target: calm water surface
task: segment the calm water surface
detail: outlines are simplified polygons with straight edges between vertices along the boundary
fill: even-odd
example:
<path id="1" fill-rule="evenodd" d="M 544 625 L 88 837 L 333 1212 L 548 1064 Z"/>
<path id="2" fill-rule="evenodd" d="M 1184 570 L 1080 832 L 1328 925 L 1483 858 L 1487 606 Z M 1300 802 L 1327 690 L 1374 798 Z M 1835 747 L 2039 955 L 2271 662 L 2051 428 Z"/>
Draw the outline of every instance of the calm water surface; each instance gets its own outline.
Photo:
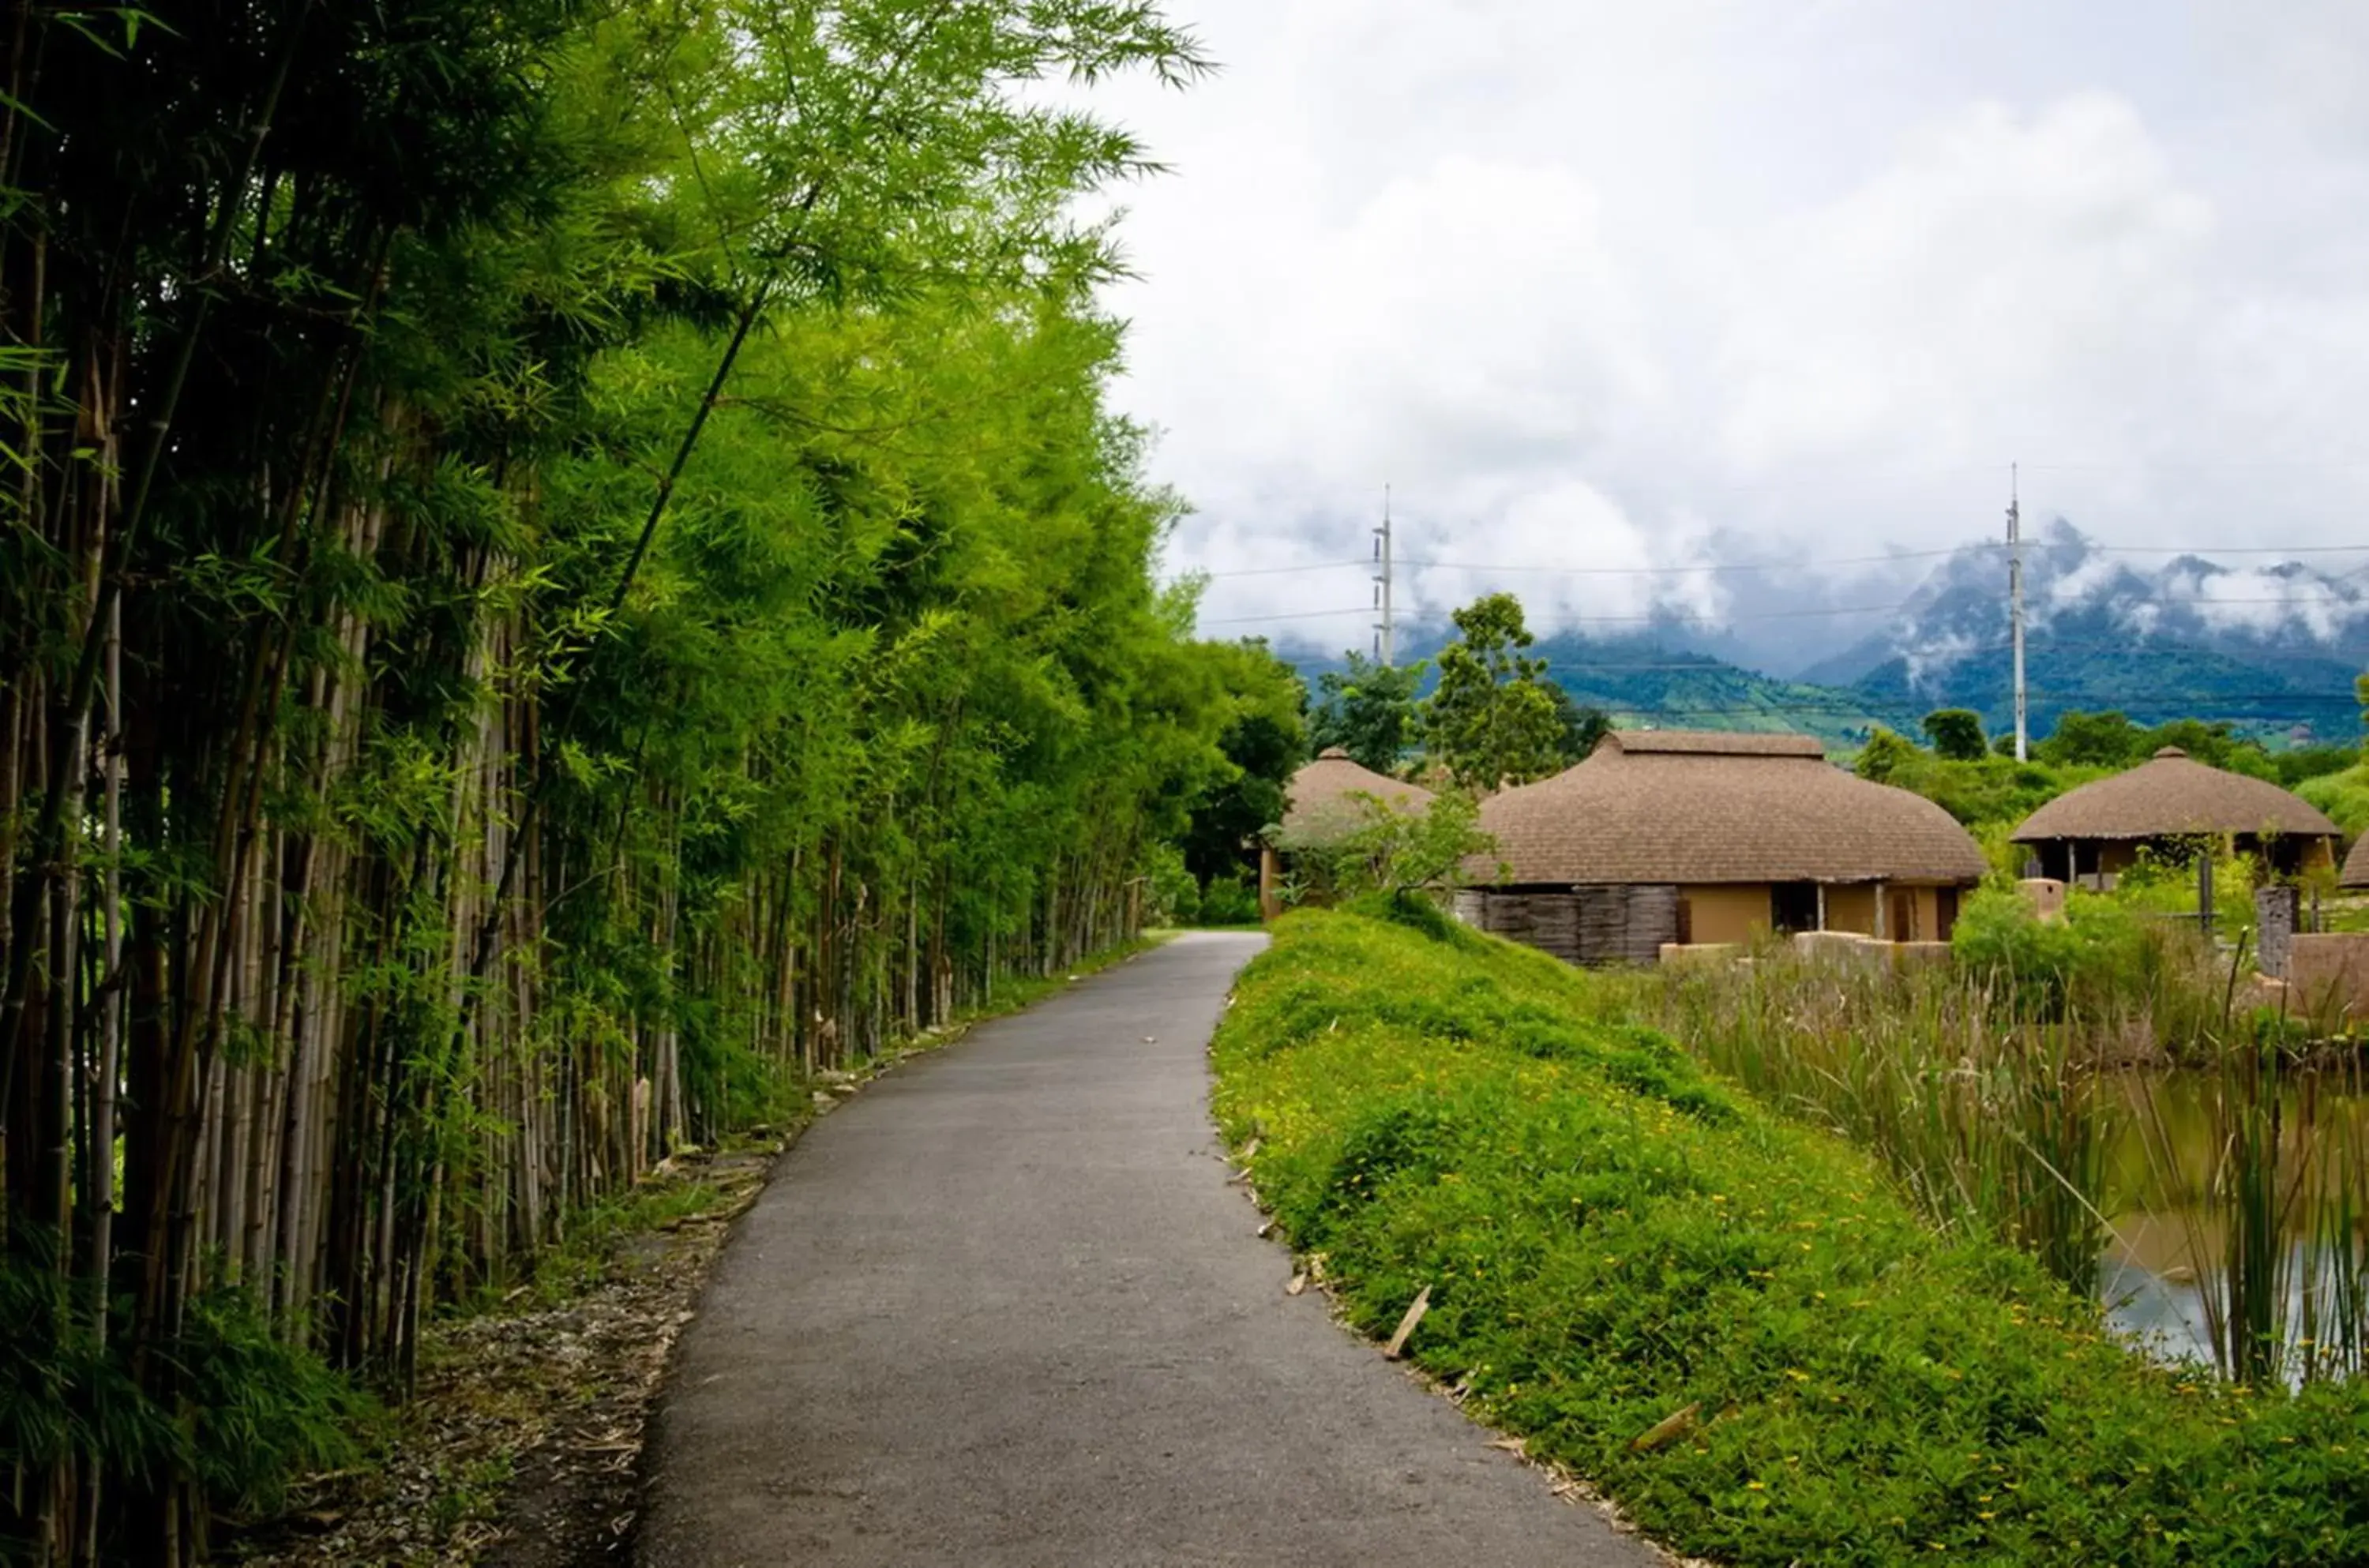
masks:
<path id="1" fill-rule="evenodd" d="M 2100 1265 L 2100 1289 L 2114 1326 L 2165 1359 L 2214 1359 L 2204 1295 L 2226 1251 L 2228 1232 L 2220 1204 L 2210 1196 L 2216 1172 L 2224 1169 L 2220 1079 L 2207 1072 L 2132 1072 L 2118 1075 L 2112 1089 L 2118 1105 L 2107 1155 L 2105 1206 L 2112 1231 Z M 2344 1197 L 2329 1173 L 2350 1159 L 2355 1174 L 2350 1211 L 2355 1248 L 2363 1242 L 2361 1151 L 2369 1150 L 2369 1103 L 2356 1074 L 2344 1081 L 2325 1077 L 2307 1089 L 2290 1085 L 2283 1095 L 2279 1190 L 2284 1213 L 2290 1324 L 2301 1323 L 2305 1282 L 2329 1283 L 2334 1252 L 2324 1244 L 2333 1222 L 2342 1227 Z"/>

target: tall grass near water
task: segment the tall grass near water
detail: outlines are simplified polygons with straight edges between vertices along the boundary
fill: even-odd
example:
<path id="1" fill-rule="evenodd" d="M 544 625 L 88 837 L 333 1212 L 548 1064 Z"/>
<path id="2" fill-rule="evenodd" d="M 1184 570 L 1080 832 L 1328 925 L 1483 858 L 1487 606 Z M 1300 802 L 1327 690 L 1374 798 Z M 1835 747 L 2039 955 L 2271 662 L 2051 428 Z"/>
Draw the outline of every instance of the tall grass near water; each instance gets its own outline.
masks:
<path id="1" fill-rule="evenodd" d="M 1940 967 L 1906 968 L 1799 957 L 1778 950 L 1747 964 L 1676 967 L 1604 979 L 1631 1018 L 1661 1028 L 1768 1104 L 1837 1133 L 1879 1156 L 1914 1203 L 1939 1227 L 1999 1236 L 2031 1252 L 2057 1277 L 2083 1291 L 2093 1289 L 2106 1221 L 2101 1201 L 2109 1118 L 2114 1113 L 2091 1070 L 2093 1041 L 2075 1024 L 2020 1019 L 1998 987 Z"/>
<path id="2" fill-rule="evenodd" d="M 2248 1037 L 2233 1038 L 2213 1061 L 2173 1081 L 2133 1082 L 2128 1096 L 2154 1211 L 2171 1219 L 2193 1275 L 2208 1348 L 2222 1372 L 2238 1382 L 2301 1381 L 2356 1376 L 2369 1369 L 2369 1080 L 2357 1051 L 2298 1052 L 2275 1017 L 2261 1017 Z"/>
<path id="3" fill-rule="evenodd" d="M 2352 1377 L 2369 1368 L 2369 1104 L 2360 1056 L 2328 1047 L 2329 1030 L 2256 1007 L 2243 955 L 2220 953 L 2192 932 L 2092 911 L 2086 930 L 2012 931 L 1993 909 L 1962 936 L 1956 963 L 1905 966 L 1767 948 L 1744 964 L 1676 966 L 1597 979 L 1609 1010 L 1663 1030 L 1768 1104 L 1870 1150 L 1933 1224 L 2013 1242 L 2076 1289 L 2096 1291 L 2116 1215 L 2144 1215 L 2173 1226 L 2184 1263 L 2169 1272 L 2173 1290 L 2194 1288 L 2199 1343 L 2159 1347 L 2209 1358 L 2226 1379 L 2248 1384 Z"/>

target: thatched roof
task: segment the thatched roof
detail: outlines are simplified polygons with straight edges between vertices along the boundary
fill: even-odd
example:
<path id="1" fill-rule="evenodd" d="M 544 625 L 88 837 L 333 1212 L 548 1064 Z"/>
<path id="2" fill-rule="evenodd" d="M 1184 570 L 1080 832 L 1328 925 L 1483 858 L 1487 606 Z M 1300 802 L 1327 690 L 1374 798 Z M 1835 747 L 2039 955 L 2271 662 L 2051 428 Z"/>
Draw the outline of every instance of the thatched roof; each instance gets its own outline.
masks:
<path id="1" fill-rule="evenodd" d="M 1360 793 L 1370 794 L 1396 809 L 1416 813 L 1426 809 L 1435 796 L 1429 790 L 1386 776 L 1356 763 L 1344 750 L 1333 746 L 1295 773 L 1287 787 L 1287 804 L 1277 841 L 1285 849 L 1335 841 L 1368 820 L 1353 796 Z"/>
<path id="2" fill-rule="evenodd" d="M 1977 881 L 1987 868 L 1982 853 L 1965 830 L 1939 806 L 1909 792 L 1865 781 L 1827 762 L 1816 739 L 1791 735 L 1615 731 L 1585 761 L 1548 780 L 1508 791 L 1482 803 L 1479 826 L 1494 835 L 1514 884 L 1693 884 L 1902 880 L 1961 883 Z M 1475 874 L 1490 875 L 1489 857 L 1477 857 Z"/>
<path id="3" fill-rule="evenodd" d="M 2340 885 L 2348 887 L 2369 887 L 2369 833 L 2365 833 L 2354 844 L 2345 858 L 2340 876 Z"/>
<path id="4" fill-rule="evenodd" d="M 2196 833 L 2237 833 L 2336 837 L 2340 830 L 2327 817 L 2301 798 L 2268 782 L 2214 769 L 2189 759 L 2178 747 L 2165 747 L 2147 763 L 2067 792 L 2034 812 L 2010 836 L 2016 841 L 2066 840 L 2142 840 Z"/>

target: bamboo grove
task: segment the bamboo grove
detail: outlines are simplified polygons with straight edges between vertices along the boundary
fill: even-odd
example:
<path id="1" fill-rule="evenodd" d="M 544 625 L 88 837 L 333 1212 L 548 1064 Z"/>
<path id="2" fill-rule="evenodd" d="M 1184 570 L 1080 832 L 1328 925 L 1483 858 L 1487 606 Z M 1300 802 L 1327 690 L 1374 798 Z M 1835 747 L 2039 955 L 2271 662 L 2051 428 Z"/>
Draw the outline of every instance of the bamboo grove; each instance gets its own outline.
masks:
<path id="1" fill-rule="evenodd" d="M 323 1367 L 399 1390 L 435 1305 L 509 1277 L 578 1213 L 676 1148 L 761 1114 L 783 1083 L 944 1020 L 1016 971 L 1045 972 L 1132 930 L 1151 852 L 1227 765 L 1215 744 L 1261 660 L 1188 641 L 1189 604 L 1154 588 L 1150 558 L 1175 507 L 1139 477 L 1139 437 L 1103 406 L 1119 333 L 1092 304 L 1116 253 L 1081 200 L 1149 167 L 1127 136 L 1073 108 L 1105 74 L 1198 74 L 1195 42 L 1136 0 L 407 0 L 364 7 L 274 0 L 80 8 L 16 0 L 0 34 L 0 1109 L 6 1242 L 0 1284 L 0 1552 L 39 1562 L 198 1561 L 217 1514 L 256 1506 L 314 1448 Z"/>

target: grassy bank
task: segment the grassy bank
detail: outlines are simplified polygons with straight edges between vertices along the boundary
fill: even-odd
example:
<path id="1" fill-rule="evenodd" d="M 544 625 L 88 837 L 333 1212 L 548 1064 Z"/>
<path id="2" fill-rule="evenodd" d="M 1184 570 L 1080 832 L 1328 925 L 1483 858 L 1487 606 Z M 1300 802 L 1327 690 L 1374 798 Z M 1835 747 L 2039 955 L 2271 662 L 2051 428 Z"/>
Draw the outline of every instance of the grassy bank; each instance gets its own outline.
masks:
<path id="1" fill-rule="evenodd" d="M 1230 1139 L 1248 1148 L 1257 1187 L 1297 1247 L 1322 1253 L 1346 1314 L 1365 1333 L 1386 1334 L 1425 1286 L 1433 1303 L 1409 1350 L 1430 1372 L 1468 1384 L 1478 1411 L 1601 1485 L 1650 1529 L 1680 1549 L 1738 1562 L 1895 1562 L 1952 1553 L 1993 1562 L 2336 1562 L 2369 1559 L 2369 1386 L 2319 1386 L 2298 1396 L 2248 1391 L 2147 1367 L 2105 1336 L 2096 1307 L 2019 1252 L 1978 1235 L 1940 1236 L 1868 1155 L 1761 1110 L 1647 1029 L 1591 1020 L 1591 981 L 1542 956 L 1445 927 L 1427 933 L 1355 914 L 1309 912 L 1278 923 L 1276 944 L 1249 968 L 1216 1046 L 1219 1115 Z"/>
<path id="2" fill-rule="evenodd" d="M 2358 1054 L 2329 1047 L 2330 1026 L 2255 1005 L 2236 965 L 2185 927 L 2144 920 L 2115 901 L 2076 894 L 2071 922 L 2042 926 L 2013 896 L 1985 892 L 1968 907 L 1950 965 L 1837 963 L 1776 945 L 1743 964 L 1691 964 L 1592 976 L 1586 986 L 1598 1014 L 1655 1026 L 1768 1104 L 1871 1151 L 1930 1223 L 2015 1242 L 2079 1293 L 2096 1288 L 2111 1214 L 2163 1213 L 2184 1231 L 2212 1358 L 2238 1382 L 2354 1376 L 2369 1368 L 2368 1121 L 2352 1112 L 2364 1083 Z M 2203 1113 L 2179 1127 L 2162 1120 L 2157 1093 L 2178 1080 L 2173 1104 Z"/>

